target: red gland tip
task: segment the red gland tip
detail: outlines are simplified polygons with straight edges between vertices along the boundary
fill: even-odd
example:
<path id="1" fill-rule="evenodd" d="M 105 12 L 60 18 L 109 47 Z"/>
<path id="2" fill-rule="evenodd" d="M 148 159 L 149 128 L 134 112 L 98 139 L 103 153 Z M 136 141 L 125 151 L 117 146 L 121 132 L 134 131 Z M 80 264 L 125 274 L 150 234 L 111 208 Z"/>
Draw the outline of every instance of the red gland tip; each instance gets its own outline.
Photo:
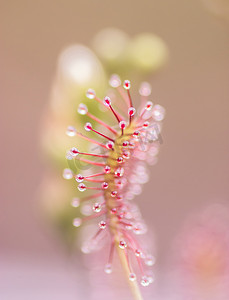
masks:
<path id="1" fill-rule="evenodd" d="M 87 122 L 84 127 L 86 131 L 91 131 L 92 130 L 92 126 L 91 123 Z"/>
<path id="2" fill-rule="evenodd" d="M 110 173 L 111 169 L 110 166 L 105 166 L 104 169 L 104 171 L 106 174 Z"/>
<path id="3" fill-rule="evenodd" d="M 123 87 L 127 90 L 129 90 L 131 86 L 131 84 L 129 80 L 125 80 L 123 84 Z"/>
<path id="4" fill-rule="evenodd" d="M 114 143 L 112 141 L 108 141 L 106 144 L 107 149 L 113 149 Z"/>
<path id="5" fill-rule="evenodd" d="M 107 182 L 103 182 L 101 185 L 102 189 L 107 189 L 108 187 L 108 183 Z"/>
<path id="6" fill-rule="evenodd" d="M 103 101 L 104 105 L 109 107 L 111 105 L 111 101 L 110 97 L 106 96 Z"/>
<path id="7" fill-rule="evenodd" d="M 72 149 L 71 147 L 70 153 L 72 157 L 75 157 L 80 153 L 78 149 L 74 147 Z"/>
<path id="8" fill-rule="evenodd" d="M 75 176 L 75 180 L 78 182 L 83 182 L 84 178 L 85 177 L 80 174 L 79 174 Z"/>
<path id="9" fill-rule="evenodd" d="M 120 121 L 119 124 L 120 129 L 122 129 L 122 130 L 126 128 L 126 122 L 124 121 Z"/>
<path id="10" fill-rule="evenodd" d="M 136 112 L 136 109 L 134 107 L 130 107 L 128 110 L 129 117 L 130 116 L 134 116 Z"/>
<path id="11" fill-rule="evenodd" d="M 152 109 L 153 105 L 154 104 L 150 101 L 149 100 L 146 104 L 145 108 L 148 112 L 149 111 Z"/>

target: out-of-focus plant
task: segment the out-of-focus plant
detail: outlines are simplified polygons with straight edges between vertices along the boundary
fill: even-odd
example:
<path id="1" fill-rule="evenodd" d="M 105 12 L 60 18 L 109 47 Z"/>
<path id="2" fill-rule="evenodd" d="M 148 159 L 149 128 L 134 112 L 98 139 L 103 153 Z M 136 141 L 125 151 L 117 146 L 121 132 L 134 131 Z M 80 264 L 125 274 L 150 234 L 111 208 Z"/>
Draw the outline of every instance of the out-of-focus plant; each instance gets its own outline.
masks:
<path id="1" fill-rule="evenodd" d="M 127 78 L 137 77 L 137 79 L 141 81 L 149 75 L 156 72 L 161 69 L 167 61 L 168 55 L 168 51 L 167 47 L 162 39 L 156 35 L 151 33 L 141 33 L 131 39 L 126 33 L 114 28 L 107 28 L 98 33 L 93 40 L 93 47 L 98 56 L 104 64 L 104 65 L 109 74 L 116 73 Z"/>
<path id="2" fill-rule="evenodd" d="M 74 192 L 77 197 L 74 187 L 66 188 L 66 182 L 63 181 L 61 176 L 63 167 L 68 168 L 65 157 L 67 149 L 72 148 L 72 141 L 69 135 L 66 135 L 66 130 L 69 124 L 73 124 L 78 128 L 82 127 L 82 116 L 77 114 L 77 109 L 80 102 L 84 101 L 92 113 L 96 110 L 96 115 L 99 117 L 103 112 L 97 109 L 96 104 L 86 98 L 86 91 L 89 86 L 96 90 L 97 96 L 103 96 L 108 87 L 107 83 L 110 74 L 114 72 L 130 78 L 135 78 L 135 82 L 139 83 L 160 69 L 166 61 L 168 56 L 167 48 L 163 41 L 158 37 L 152 34 L 140 34 L 132 39 L 126 33 L 117 29 L 112 28 L 103 30 L 96 35 L 92 43 L 95 53 L 90 49 L 85 46 L 79 44 L 73 45 L 67 48 L 61 53 L 58 61 L 57 70 L 50 96 L 50 101 L 47 107 L 42 121 L 41 136 L 41 144 L 46 160 L 47 172 L 50 174 L 44 178 L 41 191 L 44 214 L 62 233 L 69 242 L 74 241 L 73 237 L 75 233 L 72 227 L 71 216 L 80 214 L 80 208 L 71 207 L 70 203 Z M 89 150 L 87 144 L 83 139 L 79 139 L 76 144 L 86 150 Z M 54 194 L 54 187 L 56 184 L 56 191 Z"/>

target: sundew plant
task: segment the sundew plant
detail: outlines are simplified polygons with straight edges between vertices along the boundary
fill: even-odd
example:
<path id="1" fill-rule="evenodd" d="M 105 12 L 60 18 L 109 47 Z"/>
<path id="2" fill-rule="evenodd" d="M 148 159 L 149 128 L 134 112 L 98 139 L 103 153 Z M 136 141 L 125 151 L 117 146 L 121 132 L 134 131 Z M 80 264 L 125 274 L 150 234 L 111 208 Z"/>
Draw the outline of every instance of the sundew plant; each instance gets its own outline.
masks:
<path id="1" fill-rule="evenodd" d="M 102 109 L 104 118 L 100 118 L 89 112 L 88 108 L 84 103 L 79 104 L 78 113 L 86 117 L 84 128 L 86 132 L 90 132 L 89 136 L 79 132 L 72 124 L 67 129 L 67 136 L 85 139 L 89 144 L 91 150 L 87 152 L 82 151 L 75 145 L 68 151 L 66 156 L 67 160 L 76 162 L 78 167 L 80 162 L 86 164 L 91 168 L 82 168 L 79 173 L 71 168 L 64 169 L 63 175 L 65 179 L 74 179 L 80 192 L 87 194 L 79 198 L 74 198 L 72 204 L 75 208 L 88 202 L 89 212 L 82 218 L 76 217 L 73 221 L 74 227 L 79 227 L 86 222 L 93 219 L 97 228 L 95 234 L 82 245 L 82 252 L 87 253 L 97 249 L 102 240 L 109 241 L 109 249 L 107 263 L 104 267 L 104 271 L 111 276 L 114 253 L 117 252 L 124 272 L 127 276 L 133 295 L 135 299 L 142 299 L 138 283 L 145 287 L 151 284 L 154 280 L 150 267 L 154 265 L 154 257 L 139 239 L 139 235 L 146 234 L 147 228 L 137 206 L 132 200 L 137 195 L 141 194 L 143 184 L 149 180 L 149 175 L 146 167 L 147 163 L 153 165 L 157 159 L 157 155 L 161 141 L 161 122 L 164 118 L 165 112 L 163 107 L 150 101 L 151 87 L 147 82 L 142 83 L 139 89 L 140 105 L 138 109 L 134 107 L 130 81 L 126 80 L 122 83 L 119 75 L 112 75 L 109 82 L 111 89 L 103 99 L 99 98 L 94 90 L 90 89 L 85 94 L 90 101 L 97 101 L 100 109 Z M 89 117 L 92 122 L 87 122 Z"/>

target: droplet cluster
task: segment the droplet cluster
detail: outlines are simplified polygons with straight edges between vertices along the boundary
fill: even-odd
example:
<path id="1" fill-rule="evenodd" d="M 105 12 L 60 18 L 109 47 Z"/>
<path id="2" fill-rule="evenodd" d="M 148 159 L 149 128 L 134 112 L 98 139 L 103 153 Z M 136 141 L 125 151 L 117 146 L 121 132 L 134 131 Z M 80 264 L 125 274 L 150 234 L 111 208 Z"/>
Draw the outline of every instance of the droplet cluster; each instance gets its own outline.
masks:
<path id="1" fill-rule="evenodd" d="M 143 185 L 150 179 L 145 163 L 152 165 L 156 163 L 160 144 L 162 140 L 161 133 L 161 122 L 166 114 L 163 107 L 150 101 L 151 87 L 147 82 L 142 83 L 139 89 L 141 100 L 140 108 L 137 110 L 133 105 L 131 93 L 131 83 L 128 79 L 122 83 L 118 75 L 114 74 L 110 77 L 109 84 L 115 90 L 101 99 L 97 96 L 94 90 L 90 89 L 86 92 L 87 98 L 102 105 L 107 115 L 103 120 L 89 112 L 87 106 L 81 102 L 78 108 L 78 113 L 85 116 L 85 131 L 93 134 L 98 138 L 92 139 L 80 133 L 72 126 L 68 127 L 66 133 L 69 137 L 80 137 L 88 141 L 97 150 L 91 153 L 83 152 L 74 145 L 66 154 L 67 160 L 82 160 L 90 166 L 90 172 L 82 170 L 80 174 L 76 174 L 69 168 L 64 169 L 63 174 L 64 179 L 75 179 L 79 191 L 88 194 L 84 197 L 74 197 L 72 201 L 72 207 L 81 207 L 82 218 L 75 218 L 72 225 L 79 228 L 85 221 L 98 218 L 96 234 L 81 248 L 84 253 L 88 253 L 94 250 L 102 237 L 110 236 L 110 253 L 108 253 L 108 261 L 104 269 L 107 274 L 112 273 L 113 254 L 115 249 L 124 255 L 128 263 L 130 281 L 135 281 L 139 277 L 142 286 L 147 286 L 154 281 L 147 268 L 154 266 L 155 257 L 150 254 L 143 243 L 139 241 L 138 236 L 147 233 L 147 227 L 136 204 L 131 201 L 136 196 L 141 194 Z M 136 269 L 136 264 L 140 266 L 138 270 L 132 270 L 134 265 Z"/>

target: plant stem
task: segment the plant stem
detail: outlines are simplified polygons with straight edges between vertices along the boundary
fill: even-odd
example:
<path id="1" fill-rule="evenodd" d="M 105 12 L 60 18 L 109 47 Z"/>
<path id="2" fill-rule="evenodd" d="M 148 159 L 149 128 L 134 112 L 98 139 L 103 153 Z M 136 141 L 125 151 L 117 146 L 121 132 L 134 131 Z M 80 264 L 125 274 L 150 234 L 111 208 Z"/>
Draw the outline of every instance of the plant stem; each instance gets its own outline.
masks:
<path id="1" fill-rule="evenodd" d="M 120 249 L 117 243 L 116 244 L 116 249 L 118 253 L 121 263 L 123 269 L 127 278 L 132 294 L 134 298 L 134 300 L 143 300 L 143 298 L 140 291 L 138 284 L 136 280 L 134 281 L 130 281 L 129 278 L 129 269 L 128 264 L 124 250 Z"/>

